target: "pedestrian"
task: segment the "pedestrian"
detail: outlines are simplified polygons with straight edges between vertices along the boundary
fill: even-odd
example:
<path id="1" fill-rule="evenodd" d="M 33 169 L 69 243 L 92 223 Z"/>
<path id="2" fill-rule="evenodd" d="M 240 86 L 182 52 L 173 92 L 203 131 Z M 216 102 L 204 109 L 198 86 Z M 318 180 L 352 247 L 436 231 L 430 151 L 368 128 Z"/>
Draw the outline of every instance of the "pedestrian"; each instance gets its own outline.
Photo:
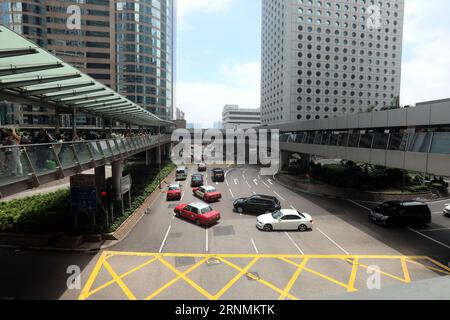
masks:
<path id="1" fill-rule="evenodd" d="M 9 168 L 11 176 L 17 177 L 18 176 L 22 176 L 23 174 L 23 168 L 20 157 L 21 151 L 19 146 L 21 142 L 21 136 L 16 132 L 15 128 L 12 128 L 9 132 L 9 144 L 11 147 L 9 151 Z"/>

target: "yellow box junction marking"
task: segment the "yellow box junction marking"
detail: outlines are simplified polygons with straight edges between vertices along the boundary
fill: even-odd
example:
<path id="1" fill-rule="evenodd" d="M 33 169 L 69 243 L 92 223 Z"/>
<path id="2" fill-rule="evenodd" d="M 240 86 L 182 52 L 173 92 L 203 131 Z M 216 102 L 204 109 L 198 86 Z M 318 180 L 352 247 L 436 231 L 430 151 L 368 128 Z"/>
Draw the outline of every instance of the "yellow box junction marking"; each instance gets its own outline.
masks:
<path id="1" fill-rule="evenodd" d="M 362 260 L 397 261 L 403 273 L 403 278 L 391 274 L 381 270 L 380 274 L 403 283 L 410 283 L 412 278 L 408 264 L 413 264 L 444 275 L 450 275 L 450 269 L 437 261 L 425 256 L 403 256 L 369 255 L 290 255 L 276 254 L 270 255 L 248 254 L 169 254 L 113 252 L 105 251 L 101 255 L 89 277 L 80 295 L 78 300 L 95 299 L 95 295 L 112 285 L 117 284 L 128 299 L 133 300 L 137 299 L 131 290 L 125 285 L 124 279 L 138 271 L 148 267 L 153 267 L 157 262 L 177 276 L 148 295 L 144 300 L 151 300 L 167 290 L 181 279 L 208 300 L 218 300 L 234 286 L 244 275 L 249 278 L 269 288 L 278 294 L 280 300 L 286 299 L 297 300 L 300 299 L 290 293 L 296 282 L 301 280 L 302 273 L 307 272 L 342 287 L 348 292 L 358 291 L 355 285 L 360 267 L 371 271 L 371 267 L 364 264 Z M 191 273 L 203 265 L 208 265 L 212 261 L 219 262 L 237 271 L 237 275 L 214 295 L 188 277 Z M 251 268 L 259 262 L 266 260 L 279 260 L 295 267 L 295 271 L 289 281 L 284 288 L 280 288 L 269 282 L 251 273 Z M 344 283 L 307 266 L 312 260 L 325 261 L 346 261 L 352 267 L 348 282 Z M 150 258 L 147 261 L 133 268 L 121 275 L 117 274 L 108 260 L 113 257 L 137 257 Z M 200 260 L 184 272 L 179 270 L 169 262 L 166 258 L 194 258 Z M 102 268 L 106 270 L 113 279 L 95 288 L 93 286 Z M 252 259 L 244 268 L 239 267 L 228 259 Z M 301 263 L 295 262 L 291 259 L 301 259 Z M 430 265 L 424 264 L 419 261 L 427 261 Z"/>

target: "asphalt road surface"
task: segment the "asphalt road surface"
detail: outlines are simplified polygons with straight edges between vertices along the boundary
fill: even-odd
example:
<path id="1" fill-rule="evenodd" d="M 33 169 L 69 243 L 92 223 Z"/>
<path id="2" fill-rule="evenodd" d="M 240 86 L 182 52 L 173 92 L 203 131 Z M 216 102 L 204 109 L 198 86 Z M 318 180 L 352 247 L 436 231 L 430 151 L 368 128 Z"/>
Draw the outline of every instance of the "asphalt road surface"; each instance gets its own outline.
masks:
<path id="1" fill-rule="evenodd" d="M 163 194 L 154 203 L 149 214 L 144 217 L 126 239 L 108 251 L 93 255 L 0 251 L 1 266 L 0 281 L 0 297 L 20 299 L 26 298 L 63 299 L 225 299 L 313 299 L 330 297 L 352 292 L 386 288 L 397 285 L 407 285 L 411 282 L 450 275 L 450 219 L 443 217 L 441 212 L 445 201 L 429 205 L 434 213 L 432 224 L 424 228 L 406 228 L 386 229 L 372 224 L 368 218 L 368 210 L 375 204 L 359 203 L 295 193 L 277 183 L 272 177 L 261 177 L 257 167 L 226 168 L 226 182 L 216 184 L 211 182 L 211 171 L 207 171 L 207 182 L 222 193 L 223 199 L 211 205 L 222 214 L 220 223 L 209 228 L 199 227 L 185 220 L 174 217 L 173 207 L 180 203 L 202 202 L 193 196 L 188 180 L 183 183 L 183 200 L 178 202 L 167 202 Z M 233 212 L 232 200 L 254 194 L 276 195 L 284 208 L 294 209 L 311 214 L 314 220 L 314 230 L 306 232 L 261 232 L 255 226 L 256 216 Z M 67 267 L 71 265 L 78 265 L 82 271 L 80 287 L 67 290 Z M 196 173 L 196 167 L 191 166 L 189 174 Z"/>

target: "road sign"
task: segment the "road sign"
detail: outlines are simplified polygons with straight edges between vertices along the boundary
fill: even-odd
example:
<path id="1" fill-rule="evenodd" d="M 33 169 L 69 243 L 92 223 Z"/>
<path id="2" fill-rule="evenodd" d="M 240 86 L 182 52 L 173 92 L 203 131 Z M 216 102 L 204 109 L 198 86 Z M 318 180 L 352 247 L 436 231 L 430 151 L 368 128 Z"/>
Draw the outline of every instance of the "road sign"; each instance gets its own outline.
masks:
<path id="1" fill-rule="evenodd" d="M 72 207 L 75 213 L 82 213 L 95 214 L 97 211 L 97 190 L 96 186 L 95 175 L 77 175 L 71 177 L 71 199 Z"/>
<path id="2" fill-rule="evenodd" d="M 121 194 L 123 195 L 131 191 L 132 182 L 131 175 L 127 175 L 127 176 L 121 178 L 120 182 L 121 188 Z"/>

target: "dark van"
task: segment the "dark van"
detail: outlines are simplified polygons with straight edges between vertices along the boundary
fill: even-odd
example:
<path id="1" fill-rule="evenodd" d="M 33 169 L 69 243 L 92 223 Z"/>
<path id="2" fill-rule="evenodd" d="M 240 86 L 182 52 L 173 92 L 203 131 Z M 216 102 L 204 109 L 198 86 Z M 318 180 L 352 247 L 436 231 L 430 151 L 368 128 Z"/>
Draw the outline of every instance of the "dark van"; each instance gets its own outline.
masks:
<path id="1" fill-rule="evenodd" d="M 382 204 L 373 209 L 370 214 L 370 219 L 375 223 L 382 225 L 386 227 L 390 227 L 414 224 L 419 225 L 427 224 L 431 223 L 432 218 L 432 214 L 427 204 L 416 201 L 390 201 Z"/>

